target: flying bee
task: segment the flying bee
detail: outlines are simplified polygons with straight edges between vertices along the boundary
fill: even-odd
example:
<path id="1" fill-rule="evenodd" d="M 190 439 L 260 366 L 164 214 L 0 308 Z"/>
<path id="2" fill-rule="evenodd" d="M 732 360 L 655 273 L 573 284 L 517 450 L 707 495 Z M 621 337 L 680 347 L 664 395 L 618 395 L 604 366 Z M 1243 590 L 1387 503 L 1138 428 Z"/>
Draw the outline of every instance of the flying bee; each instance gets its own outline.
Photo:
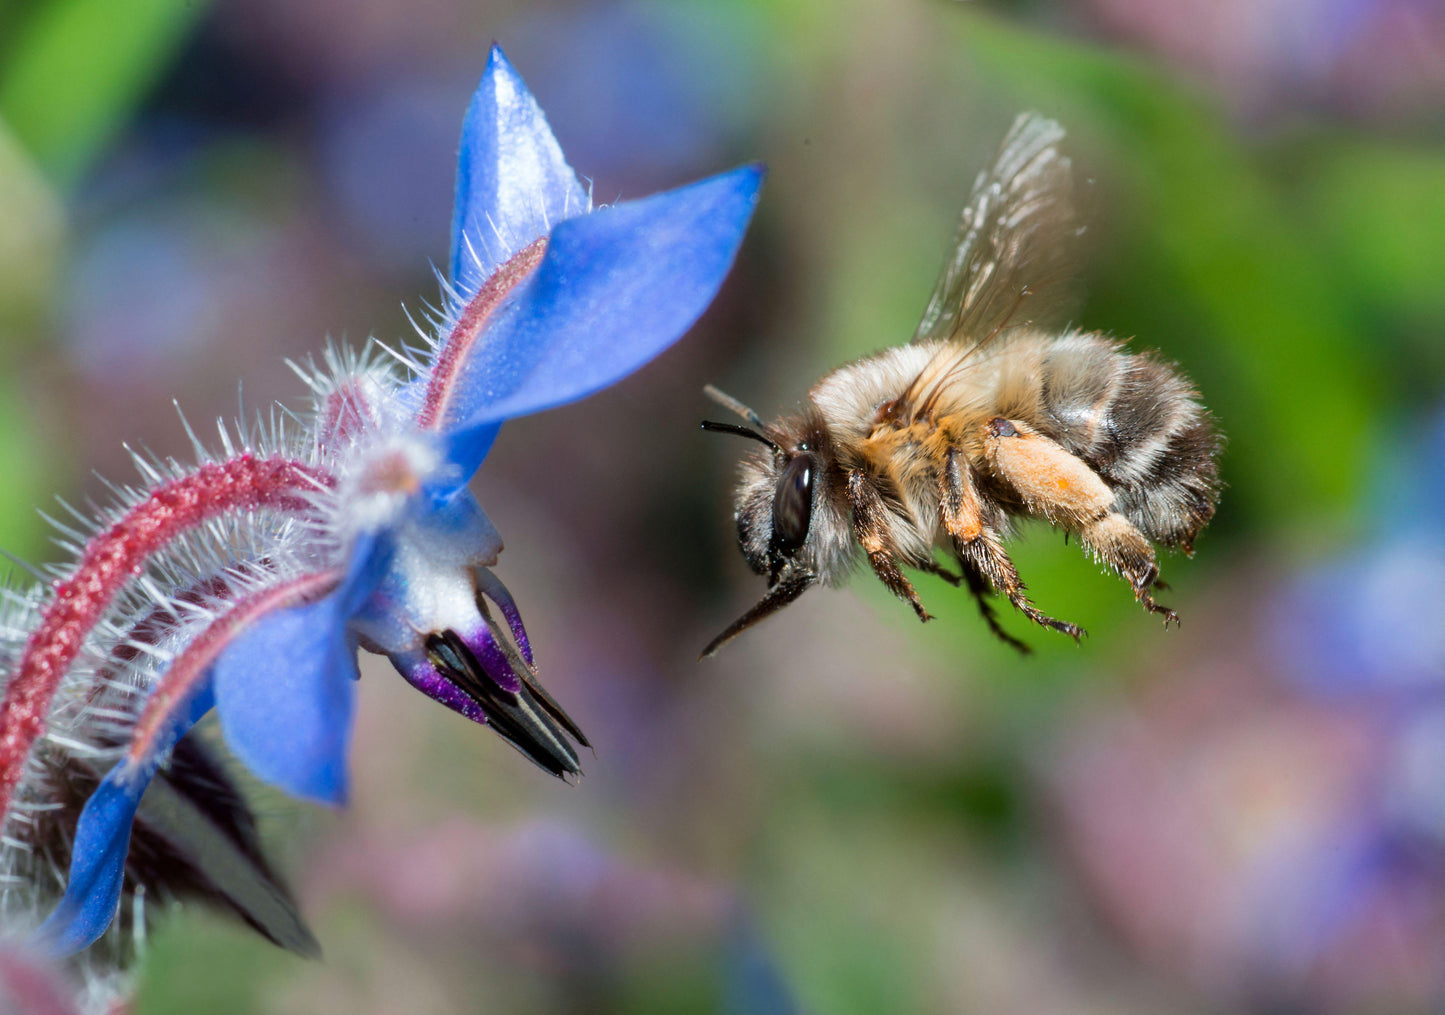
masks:
<path id="1" fill-rule="evenodd" d="M 1129 353 L 1122 342 L 1093 331 L 1049 329 L 1043 322 L 1070 284 L 1077 225 L 1069 159 L 1061 153 L 1062 127 L 1033 113 L 1015 120 L 992 166 L 980 174 L 960 218 L 952 251 L 910 344 L 885 350 L 833 370 L 810 390 L 800 413 L 767 423 L 742 403 L 709 386 L 708 396 L 742 416 L 747 425 L 703 422 L 704 429 L 746 436 L 762 446 L 743 462 L 734 503 L 740 545 L 750 567 L 770 582 L 763 598 L 705 648 L 704 658 L 820 581 L 835 586 L 846 580 L 861 549 L 876 576 L 924 620 L 931 619 L 903 568 L 935 574 L 971 590 L 992 633 L 1023 652 L 1028 648 L 1002 629 L 987 596 L 998 592 L 1031 621 L 1078 639 L 1083 629 L 1036 608 L 1004 546 L 1017 518 L 1038 518 L 1077 537 L 1092 556 L 1128 582 L 1138 603 L 1177 624 L 1177 614 L 1154 600 L 1152 589 L 1162 588 L 1153 543 L 1192 554 L 1194 538 L 1214 514 L 1219 492 L 1217 457 L 1223 441 L 1192 386 L 1175 367 L 1150 353 Z M 938 564 L 939 548 L 955 560 L 957 573 Z"/>

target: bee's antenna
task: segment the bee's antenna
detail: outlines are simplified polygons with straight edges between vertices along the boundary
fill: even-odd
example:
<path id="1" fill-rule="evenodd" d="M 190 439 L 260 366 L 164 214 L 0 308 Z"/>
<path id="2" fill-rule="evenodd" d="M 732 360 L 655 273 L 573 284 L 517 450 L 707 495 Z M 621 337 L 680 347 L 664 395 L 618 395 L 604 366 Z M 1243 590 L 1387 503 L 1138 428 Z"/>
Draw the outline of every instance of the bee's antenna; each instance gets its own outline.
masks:
<path id="1" fill-rule="evenodd" d="M 703 390 L 705 395 L 720 405 L 734 412 L 760 431 L 765 428 L 764 422 L 757 412 L 742 403 L 709 383 Z"/>
<path id="2" fill-rule="evenodd" d="M 704 420 L 701 424 L 701 429 L 708 431 L 734 434 L 756 440 L 766 445 L 777 454 L 784 454 L 782 447 L 764 434 L 753 429 L 735 424 Z"/>

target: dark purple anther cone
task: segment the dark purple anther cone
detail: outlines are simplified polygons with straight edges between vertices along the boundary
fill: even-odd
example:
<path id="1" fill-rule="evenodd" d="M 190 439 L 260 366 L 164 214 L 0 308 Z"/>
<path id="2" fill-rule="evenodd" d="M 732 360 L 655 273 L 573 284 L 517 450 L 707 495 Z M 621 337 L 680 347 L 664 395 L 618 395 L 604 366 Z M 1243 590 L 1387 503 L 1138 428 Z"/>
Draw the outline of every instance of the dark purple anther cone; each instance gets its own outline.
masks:
<path id="1" fill-rule="evenodd" d="M 466 638 L 451 629 L 433 633 L 426 638 L 427 662 L 407 674 L 410 682 L 432 698 L 478 722 L 484 722 L 540 767 L 562 778 L 582 774 L 573 742 L 591 746 L 578 726 L 541 686 L 529 664 L 502 646 L 490 627 L 483 627 Z"/>

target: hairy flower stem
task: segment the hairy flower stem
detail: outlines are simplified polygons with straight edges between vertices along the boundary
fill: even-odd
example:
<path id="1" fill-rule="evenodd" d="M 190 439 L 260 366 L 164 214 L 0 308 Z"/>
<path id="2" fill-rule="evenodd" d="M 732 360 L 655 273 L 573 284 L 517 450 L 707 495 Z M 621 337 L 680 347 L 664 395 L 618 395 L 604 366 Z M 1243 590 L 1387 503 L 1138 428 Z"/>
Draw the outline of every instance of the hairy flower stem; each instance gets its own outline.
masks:
<path id="1" fill-rule="evenodd" d="M 317 418 L 316 448 L 321 452 L 333 452 L 377 425 L 377 415 L 357 378 L 351 378 L 342 382 L 327 395 Z"/>
<path id="2" fill-rule="evenodd" d="M 149 697 L 133 731 L 127 760 L 138 768 L 174 715 L 224 648 L 251 624 L 268 613 L 314 600 L 331 591 L 343 577 L 338 568 L 305 575 L 264 588 L 240 599 L 191 640 L 172 663 Z"/>
<path id="3" fill-rule="evenodd" d="M 181 535 L 225 513 L 266 508 L 294 512 L 311 510 L 310 494 L 331 483 L 329 477 L 295 460 L 280 457 L 258 458 L 248 453 L 229 460 L 204 464 L 193 473 L 162 483 L 107 529 L 90 539 L 71 576 L 54 582 L 53 593 L 25 647 L 0 707 L 0 815 L 6 814 L 35 740 L 43 733 L 54 693 L 82 648 L 86 637 L 127 582 L 141 573 L 147 561 Z"/>
<path id="4" fill-rule="evenodd" d="M 520 250 L 492 274 L 468 303 L 438 352 L 417 422 L 420 429 L 437 429 L 447 422 L 446 413 L 461 369 L 475 340 L 507 296 L 533 272 L 546 252 L 547 240 L 545 235 Z"/>

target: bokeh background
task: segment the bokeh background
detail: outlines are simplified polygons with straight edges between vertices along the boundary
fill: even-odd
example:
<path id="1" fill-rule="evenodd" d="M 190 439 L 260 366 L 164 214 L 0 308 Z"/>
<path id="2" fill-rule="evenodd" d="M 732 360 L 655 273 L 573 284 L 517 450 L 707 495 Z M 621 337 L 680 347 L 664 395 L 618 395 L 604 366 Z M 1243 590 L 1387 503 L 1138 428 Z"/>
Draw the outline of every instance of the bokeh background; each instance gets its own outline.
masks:
<path id="1" fill-rule="evenodd" d="M 135 1012 L 436 1013 L 1426 1012 L 1445 1004 L 1445 15 L 1437 0 L 977 0 L 701 0 L 697 3 L 405 0 L 0 0 L 0 546 L 35 562 L 55 557 L 34 506 L 105 495 L 95 474 L 130 479 L 122 441 L 185 456 L 173 398 L 196 423 L 251 408 L 303 394 L 284 362 L 337 340 L 405 339 L 445 257 L 456 133 L 491 40 L 501 41 L 599 200 L 638 196 L 749 160 L 771 167 L 760 211 L 728 285 L 689 338 L 634 378 L 583 403 L 508 425 L 476 486 L 509 546 L 499 572 L 523 605 L 547 684 L 597 744 L 580 788 L 552 781 L 488 734 L 415 694 L 382 665 L 364 670 L 352 807 L 333 815 L 258 790 L 259 804 L 327 953 L 324 962 L 299 961 L 205 911 L 182 912 L 153 937 Z M 1057 534 L 1036 528 L 1013 552 L 1041 607 L 1089 628 L 1082 647 L 1005 618 L 1038 651 L 1022 660 L 990 639 L 966 596 L 930 578 L 918 584 L 937 621 L 925 627 L 866 575 L 844 591 L 817 591 L 702 665 L 696 651 L 762 592 L 734 549 L 730 494 L 738 442 L 697 432 L 712 381 L 769 415 L 789 409 L 828 367 L 911 335 L 971 181 L 1016 113 L 1031 107 L 1067 124 L 1091 224 L 1078 322 L 1163 350 L 1193 377 L 1228 434 L 1225 499 L 1195 558 L 1164 563 L 1183 628 L 1166 632 Z"/>

